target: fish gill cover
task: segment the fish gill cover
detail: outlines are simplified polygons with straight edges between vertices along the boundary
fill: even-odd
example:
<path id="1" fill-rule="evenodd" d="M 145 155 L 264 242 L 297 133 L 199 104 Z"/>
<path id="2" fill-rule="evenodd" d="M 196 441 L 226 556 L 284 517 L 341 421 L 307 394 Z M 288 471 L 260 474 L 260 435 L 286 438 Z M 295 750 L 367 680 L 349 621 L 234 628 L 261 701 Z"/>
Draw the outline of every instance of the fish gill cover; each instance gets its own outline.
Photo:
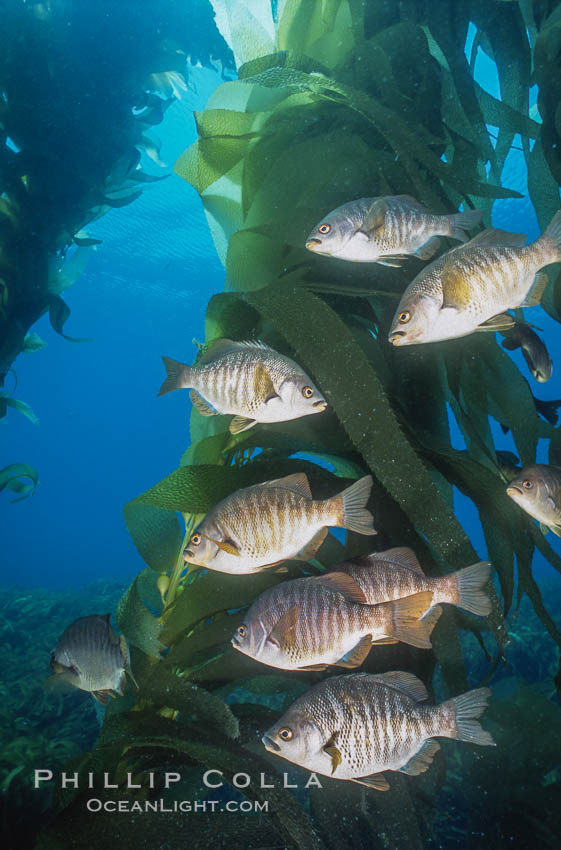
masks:
<path id="1" fill-rule="evenodd" d="M 557 115 L 561 94 L 557 71 L 561 6 L 544 2 L 365 3 L 354 0 L 287 0 L 278 3 L 212 0 L 216 23 L 235 58 L 239 79 L 222 84 L 196 119 L 199 139 L 177 162 L 175 171 L 198 189 L 226 275 L 226 292 L 212 298 L 207 310 L 205 349 L 217 338 L 262 340 L 297 361 L 319 386 L 330 406 L 323 415 L 231 433 L 225 416 L 191 415 L 191 442 L 175 470 L 124 506 L 125 522 L 146 566 L 121 599 L 116 618 L 129 642 L 139 692 L 110 702 L 96 748 L 74 762 L 72 770 L 110 773 L 124 798 L 127 772 L 140 779 L 152 770 L 180 769 L 190 796 L 200 795 L 203 770 L 218 768 L 231 783 L 234 773 L 264 774 L 274 789 L 251 788 L 253 797 L 269 801 L 268 816 L 221 814 L 120 818 L 84 812 L 85 792 L 67 790 L 56 795 L 52 822 L 41 831 L 38 848 L 139 846 L 190 846 L 331 848 L 452 846 L 499 847 L 516 840 L 554 848 L 561 825 L 552 801 L 559 792 L 560 752 L 548 733 L 560 723 L 549 669 L 547 695 L 528 685 L 498 697 L 490 716 L 498 747 L 474 761 L 473 752 L 437 753 L 432 769 L 417 778 L 391 773 L 390 790 L 382 794 L 333 780 L 295 796 L 283 789 L 277 766 L 260 747 L 258 738 L 305 689 L 323 678 L 317 671 L 268 675 L 254 660 L 231 649 L 230 640 L 256 596 L 284 579 L 274 571 L 244 577 L 186 568 L 182 551 L 204 514 L 237 489 L 305 471 L 315 499 L 331 496 L 367 474 L 374 476 L 370 505 L 378 532 L 375 549 L 411 545 L 428 575 L 438 576 L 479 560 L 453 509 L 454 486 L 477 507 L 499 588 L 488 586 L 493 612 L 484 620 L 447 606 L 435 628 L 432 653 L 401 645 L 372 651 L 362 668 L 373 674 L 395 668 L 413 671 L 438 691 L 434 701 L 466 691 L 470 675 L 489 682 L 508 654 L 506 616 L 527 597 L 548 636 L 561 647 L 561 635 L 531 570 L 536 549 L 560 572 L 561 560 L 539 529 L 504 492 L 515 464 L 534 465 L 539 438 L 549 441 L 550 461 L 558 457 L 560 430 L 540 417 L 526 380 L 492 334 L 400 350 L 385 340 L 398 299 L 421 263 L 413 259 L 404 269 L 346 264 L 306 252 L 304 239 L 326 212 L 355 197 L 412 194 L 437 213 L 484 208 L 488 227 L 493 200 L 519 196 L 500 180 L 514 138 L 519 135 L 528 168 L 528 191 L 543 229 L 559 207 L 561 168 Z M 22 213 L 29 201 L 27 161 L 9 153 L 3 219 L 4 374 L 24 344 L 25 329 L 46 309 L 61 333 L 67 310 L 59 294 L 49 289 L 48 258 L 63 256 L 75 234 L 114 198 L 131 200 L 137 160 L 113 138 L 110 155 L 96 175 L 106 181 L 116 167 L 120 179 L 88 195 L 84 181 L 66 187 L 59 229 L 47 241 L 25 243 L 27 262 L 42 271 L 41 299 L 17 301 L 29 264 L 20 264 Z M 350 532 L 343 543 L 330 534 L 306 570 L 312 575 L 373 548 L 369 539 Z M 474 81 L 475 56 L 480 48 L 496 62 L 502 99 L 497 100 Z M 561 275 L 550 266 L 542 306 L 561 322 Z M 506 465 L 492 437 L 491 419 L 510 428 L 518 454 Z M 20 146 L 34 143 L 36 126 L 19 135 L 4 121 L 17 99 L 4 81 L 3 128 Z M 452 445 L 447 409 L 451 408 L 467 448 Z M 537 83 L 540 122 L 529 117 L 530 84 Z M 470 22 L 477 27 L 470 60 L 463 52 Z M 8 61 L 1 72 L 17 92 L 18 81 Z M 29 8 L 9 3 L 18 27 Z M 43 168 L 33 177 L 40 187 L 50 170 Z M 35 218 L 46 214 L 39 191 Z M 531 804 L 516 803 L 522 786 Z M 119 126 L 103 111 L 106 128 Z M 487 125 L 499 127 L 494 145 Z M 147 115 L 154 104 L 145 91 Z"/>

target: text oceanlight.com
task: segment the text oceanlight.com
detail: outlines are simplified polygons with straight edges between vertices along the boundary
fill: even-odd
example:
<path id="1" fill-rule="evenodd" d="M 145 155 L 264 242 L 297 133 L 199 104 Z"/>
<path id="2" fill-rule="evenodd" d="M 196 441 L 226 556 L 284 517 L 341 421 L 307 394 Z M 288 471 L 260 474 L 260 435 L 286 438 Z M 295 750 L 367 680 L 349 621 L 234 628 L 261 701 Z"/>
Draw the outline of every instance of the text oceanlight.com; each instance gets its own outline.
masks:
<path id="1" fill-rule="evenodd" d="M 136 814 L 152 812 L 165 813 L 199 813 L 204 814 L 218 812 L 267 813 L 269 805 L 268 801 L 255 801 L 249 800 L 221 802 L 216 800 L 199 800 L 165 801 L 161 799 L 149 801 L 109 800 L 101 800 L 97 798 L 91 798 L 86 803 L 86 808 L 93 813 L 102 811 L 111 813 Z"/>

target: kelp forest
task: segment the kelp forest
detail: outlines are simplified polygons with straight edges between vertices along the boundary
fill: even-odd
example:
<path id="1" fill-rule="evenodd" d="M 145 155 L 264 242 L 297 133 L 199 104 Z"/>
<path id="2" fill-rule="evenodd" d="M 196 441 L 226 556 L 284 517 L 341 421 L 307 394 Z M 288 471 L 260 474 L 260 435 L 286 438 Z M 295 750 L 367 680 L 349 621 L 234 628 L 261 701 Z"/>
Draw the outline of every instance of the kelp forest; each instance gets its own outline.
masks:
<path id="1" fill-rule="evenodd" d="M 130 644 L 132 668 L 139 687 L 108 703 L 99 737 L 63 769 L 112 778 L 118 790 L 94 792 L 101 799 L 166 799 L 172 811 L 127 818 L 85 810 L 86 789 L 57 789 L 36 846 L 41 849 L 118 846 L 274 848 L 445 848 L 556 847 L 561 833 L 561 740 L 551 732 L 561 721 L 561 624 L 553 609 L 561 578 L 554 574 L 546 592 L 532 565 L 539 554 L 560 574 L 561 557 L 535 522 L 505 495 L 506 484 L 524 467 L 535 463 L 539 441 L 547 441 L 550 464 L 561 460 L 561 432 L 495 333 L 476 333 L 459 340 L 396 349 L 386 339 L 401 294 L 424 264 L 416 258 L 399 268 L 335 260 L 305 251 L 305 238 L 325 213 L 354 198 L 410 194 L 438 213 L 484 209 L 483 227 L 490 227 L 494 201 L 520 197 L 502 177 L 512 144 L 521 146 L 528 171 L 528 193 L 542 232 L 561 205 L 561 4 L 550 0 L 399 0 L 289 0 L 257 3 L 225 0 L 98 5 L 88 31 L 80 31 L 73 0 L 4 0 L 0 62 L 0 406 L 33 418 L 32 403 L 9 392 L 20 352 L 42 349 L 32 325 L 47 312 L 55 332 L 68 336 L 68 357 L 81 341 L 67 334 L 64 289 L 76 283 L 94 242 L 87 225 L 110 209 L 134 202 L 150 177 L 139 167 L 140 153 L 154 145 L 149 134 L 175 99 L 174 86 L 188 83 L 191 63 L 222 67 L 225 79 L 196 118 L 198 139 L 176 162 L 174 171 L 198 191 L 225 274 L 224 291 L 209 300 L 198 359 L 215 339 L 261 340 L 301 364 L 329 402 L 324 414 L 230 433 L 228 418 L 191 411 L 190 436 L 177 465 L 143 494 L 130 493 L 121 479 L 125 524 L 146 566 L 116 604 L 116 621 Z M 368 473 L 375 479 L 369 505 L 378 535 L 328 535 L 311 562 L 288 562 L 289 578 L 319 574 L 349 558 L 398 546 L 412 547 L 428 576 L 445 574 L 487 557 L 474 548 L 454 510 L 459 493 L 477 510 L 492 567 L 491 614 L 485 619 L 445 605 L 428 652 L 401 643 L 374 649 L 360 668 L 368 672 L 410 671 L 423 680 L 434 703 L 483 684 L 494 689 L 487 717 L 497 747 L 443 746 L 428 771 L 417 777 L 393 772 L 385 794 L 327 777 L 321 789 L 306 786 L 307 772 L 266 753 L 259 739 L 292 701 L 331 673 L 275 670 L 233 650 L 230 641 L 253 600 L 287 576 L 274 570 L 238 577 L 188 565 L 182 551 L 204 514 L 236 489 L 305 471 L 315 499 L 331 497 Z M 203 773 L 221 770 L 225 784 L 212 795 L 219 800 L 268 800 L 268 814 L 173 813 L 175 798 L 204 799 Z M 16 459 L 0 472 L 5 499 L 29 496 L 41 473 Z M 500 101 L 483 89 L 473 76 L 479 50 L 497 65 Z M 551 265 L 541 307 L 561 323 L 561 271 Z M 103 57 L 105 29 L 134 33 L 134 48 Z M 139 778 L 168 771 L 181 773 L 182 787 L 148 789 Z M 510 432 L 517 452 L 505 452 L 496 440 L 497 424 Z M 249 788 L 235 788 L 234 776 L 243 772 L 256 778 Z M 520 642 L 536 665 L 519 664 Z M 463 437 L 463 448 L 452 438 L 450 418 Z M 537 109 L 530 114 L 530 89 L 537 86 Z M 476 28 L 470 53 L 465 50 L 469 27 Z M 143 787 L 127 791 L 127 774 Z M 298 788 L 284 788 L 286 770 Z"/>

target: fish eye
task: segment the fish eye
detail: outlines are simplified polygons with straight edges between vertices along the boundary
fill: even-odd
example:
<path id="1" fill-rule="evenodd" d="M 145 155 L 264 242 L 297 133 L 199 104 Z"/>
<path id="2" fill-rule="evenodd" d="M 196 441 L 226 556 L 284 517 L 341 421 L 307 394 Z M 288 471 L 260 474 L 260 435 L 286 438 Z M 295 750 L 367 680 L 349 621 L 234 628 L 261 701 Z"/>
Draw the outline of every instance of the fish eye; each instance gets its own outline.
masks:
<path id="1" fill-rule="evenodd" d="M 312 388 L 308 386 L 304 386 L 302 390 L 302 395 L 306 398 L 308 399 L 312 397 L 314 393 Z"/>
<path id="2" fill-rule="evenodd" d="M 248 633 L 248 627 L 244 624 L 243 624 L 238 627 L 237 632 L 238 636 L 242 638 L 246 637 Z"/>
<path id="3" fill-rule="evenodd" d="M 319 233 L 323 234 L 327 234 L 331 231 L 331 227 L 332 226 L 327 223 L 322 223 L 318 228 Z"/>
<path id="4" fill-rule="evenodd" d="M 196 546 L 200 545 L 200 544 L 202 540 L 202 536 L 198 533 L 194 533 L 196 534 L 193 534 L 190 541 L 192 544 Z"/>
<path id="5" fill-rule="evenodd" d="M 291 728 L 287 727 L 284 727 L 279 730 L 279 737 L 285 741 L 290 741 L 293 737 L 293 732 Z"/>
<path id="6" fill-rule="evenodd" d="M 409 322 L 411 317 L 411 315 L 410 311 L 402 311 L 398 316 L 398 321 L 403 324 L 405 324 Z"/>
<path id="7" fill-rule="evenodd" d="M 530 480 L 527 479 L 523 481 L 523 487 L 528 490 L 532 488 L 533 486 L 533 482 Z"/>

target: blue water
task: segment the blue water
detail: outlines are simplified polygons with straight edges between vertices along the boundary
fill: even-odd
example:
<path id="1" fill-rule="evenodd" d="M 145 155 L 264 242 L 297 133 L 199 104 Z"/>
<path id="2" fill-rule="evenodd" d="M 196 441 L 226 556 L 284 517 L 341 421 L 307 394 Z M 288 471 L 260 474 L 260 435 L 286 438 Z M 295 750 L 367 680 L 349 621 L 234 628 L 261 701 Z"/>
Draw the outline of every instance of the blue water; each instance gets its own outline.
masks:
<path id="1" fill-rule="evenodd" d="M 122 518 L 123 504 L 161 479 L 175 467 L 189 440 L 188 427 L 190 405 L 186 392 L 155 398 L 164 376 L 161 353 L 192 363 L 196 349 L 192 339 L 204 339 L 204 316 L 209 297 L 224 288 L 224 272 L 213 246 L 199 197 L 192 187 L 171 172 L 176 158 L 197 138 L 192 110 L 201 109 L 223 78 L 212 70 L 196 68 L 190 77 L 195 88 L 168 110 L 163 123 L 154 129 L 162 142 L 161 156 L 171 176 L 148 187 L 139 199 L 126 208 L 113 210 L 89 228 L 89 234 L 103 240 L 78 283 L 63 294 L 73 313 L 65 329 L 70 336 L 94 338 L 92 343 L 70 343 L 55 334 L 45 316 L 34 329 L 49 345 L 38 353 L 21 355 L 16 362 L 17 388 L 14 395 L 30 404 L 41 421 L 38 427 L 11 410 L 4 428 L 0 466 L 20 461 L 37 467 L 42 482 L 32 497 L 11 505 L 7 493 L 1 493 L 2 579 L 9 583 L 63 587 L 79 585 L 99 577 L 132 578 L 144 565 L 131 542 Z M 503 184 L 526 195 L 523 199 L 499 201 L 494 206 L 493 225 L 509 230 L 526 232 L 532 241 L 539 233 L 533 207 L 528 199 L 524 159 L 515 142 L 504 167 Z M 482 558 L 487 553 L 474 504 L 456 492 L 456 512 Z M 542 310 L 533 310 L 530 318 L 543 329 L 554 364 L 561 364 L 561 340 L 556 323 Z M 499 95 L 495 64 L 480 52 L 476 67 L 478 79 L 492 94 Z M 536 396 L 547 399 L 561 396 L 561 386 L 556 375 L 548 385 L 531 384 Z M 520 351 L 512 354 L 524 375 L 529 375 Z M 512 449 L 512 439 L 497 432 L 501 448 Z M 144 170 L 161 173 L 151 160 L 145 157 Z"/>

